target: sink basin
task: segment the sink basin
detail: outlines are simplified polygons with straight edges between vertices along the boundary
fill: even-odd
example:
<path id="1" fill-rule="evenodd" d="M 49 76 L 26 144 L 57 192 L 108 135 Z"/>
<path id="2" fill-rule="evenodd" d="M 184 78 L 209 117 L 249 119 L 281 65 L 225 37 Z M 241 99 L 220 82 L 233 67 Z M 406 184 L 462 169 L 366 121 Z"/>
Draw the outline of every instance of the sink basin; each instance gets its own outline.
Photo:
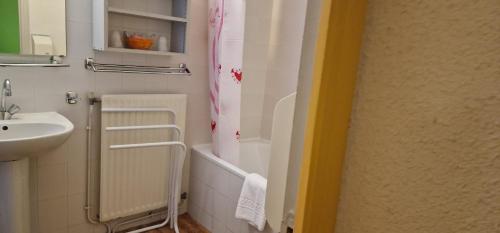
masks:
<path id="1" fill-rule="evenodd" d="M 45 112 L 43 113 L 33 113 L 17 114 L 12 120 L 0 120 L 0 162 L 20 160 L 61 145 L 70 135 L 74 128 L 73 124 L 65 117 L 55 112 Z"/>

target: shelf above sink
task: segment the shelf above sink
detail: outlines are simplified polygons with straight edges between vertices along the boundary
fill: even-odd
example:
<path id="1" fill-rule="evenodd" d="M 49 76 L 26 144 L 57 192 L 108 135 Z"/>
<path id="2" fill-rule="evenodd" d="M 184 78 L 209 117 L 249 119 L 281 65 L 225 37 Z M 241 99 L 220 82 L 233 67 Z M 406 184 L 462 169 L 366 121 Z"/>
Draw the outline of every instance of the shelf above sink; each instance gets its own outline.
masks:
<path id="1" fill-rule="evenodd" d="M 185 18 L 171 16 L 153 13 L 145 12 L 141 11 L 131 10 L 113 7 L 108 7 L 108 12 L 135 16 L 149 18 L 154 19 L 171 21 L 182 22 L 187 22 L 189 21 Z"/>

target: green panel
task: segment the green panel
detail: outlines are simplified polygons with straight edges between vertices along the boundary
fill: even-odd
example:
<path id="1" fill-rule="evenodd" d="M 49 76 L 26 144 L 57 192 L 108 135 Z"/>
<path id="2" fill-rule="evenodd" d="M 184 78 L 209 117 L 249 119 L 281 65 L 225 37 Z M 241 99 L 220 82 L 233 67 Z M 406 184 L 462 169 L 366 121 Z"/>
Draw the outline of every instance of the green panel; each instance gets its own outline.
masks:
<path id="1" fill-rule="evenodd" d="M 0 53 L 9 53 L 20 54 L 20 40 L 19 21 L 18 0 L 0 0 Z"/>

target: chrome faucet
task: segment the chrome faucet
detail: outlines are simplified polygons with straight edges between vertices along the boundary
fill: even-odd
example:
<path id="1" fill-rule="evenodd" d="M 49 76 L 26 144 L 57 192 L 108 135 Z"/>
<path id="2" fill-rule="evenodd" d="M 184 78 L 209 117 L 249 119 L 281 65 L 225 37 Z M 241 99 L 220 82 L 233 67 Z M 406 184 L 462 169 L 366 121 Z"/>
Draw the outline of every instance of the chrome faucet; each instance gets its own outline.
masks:
<path id="1" fill-rule="evenodd" d="M 6 104 L 6 97 L 8 96 L 12 96 L 11 80 L 7 79 L 5 80 L 4 80 L 1 93 L 0 114 L 0 120 L 5 120 L 9 118 L 10 118 L 10 113 L 8 116 L 8 110 Z"/>

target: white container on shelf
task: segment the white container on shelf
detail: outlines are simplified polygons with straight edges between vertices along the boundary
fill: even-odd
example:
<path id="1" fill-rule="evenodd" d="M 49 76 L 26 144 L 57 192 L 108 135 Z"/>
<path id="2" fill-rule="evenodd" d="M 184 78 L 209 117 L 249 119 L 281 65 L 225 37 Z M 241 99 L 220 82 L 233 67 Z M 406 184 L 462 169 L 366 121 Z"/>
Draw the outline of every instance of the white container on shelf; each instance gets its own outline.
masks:
<path id="1" fill-rule="evenodd" d="M 114 30 L 111 34 L 110 47 L 118 48 L 122 48 L 124 47 L 123 43 L 123 39 L 121 34 L 120 31 Z"/>
<path id="2" fill-rule="evenodd" d="M 158 40 L 158 50 L 164 52 L 165 52 L 169 51 L 168 45 L 168 41 L 166 37 L 164 36 L 160 36 Z"/>

